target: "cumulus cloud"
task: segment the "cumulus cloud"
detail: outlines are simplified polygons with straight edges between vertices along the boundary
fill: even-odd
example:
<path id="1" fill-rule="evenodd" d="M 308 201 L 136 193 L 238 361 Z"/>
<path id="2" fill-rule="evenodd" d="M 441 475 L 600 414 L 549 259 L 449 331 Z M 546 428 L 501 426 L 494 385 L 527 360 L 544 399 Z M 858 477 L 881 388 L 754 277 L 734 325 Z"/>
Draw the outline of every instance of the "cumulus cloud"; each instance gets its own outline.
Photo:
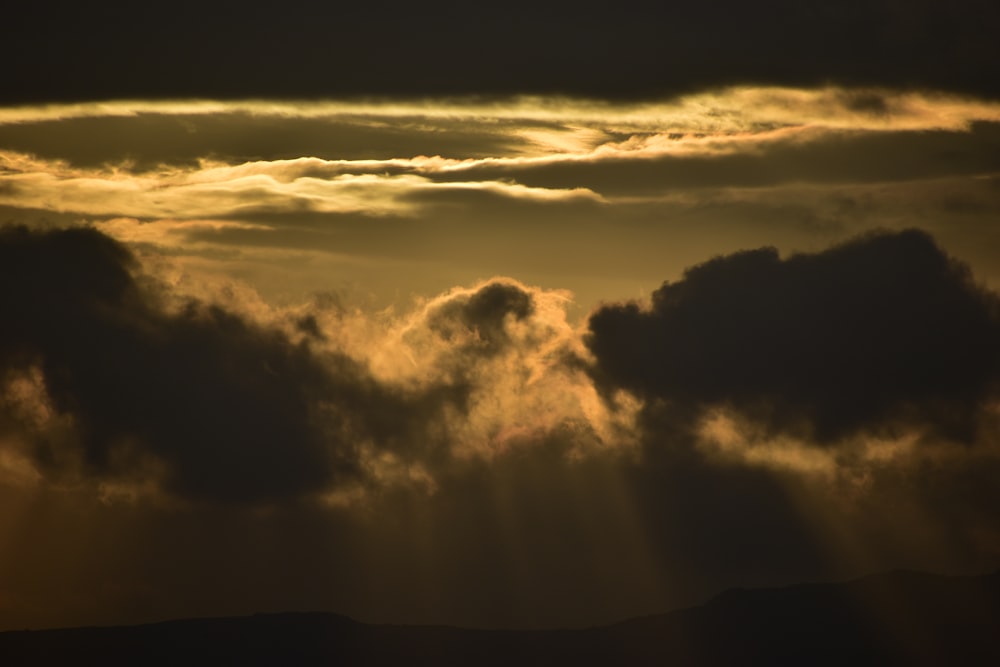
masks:
<path id="1" fill-rule="evenodd" d="M 495 457 L 515 445 L 542 441 L 558 430 L 575 435 L 565 448 L 578 454 L 590 446 L 610 446 L 628 419 L 604 407 L 584 372 L 565 361 L 582 353 L 578 332 L 566 319 L 567 293 L 528 287 L 510 279 L 492 279 L 472 288 L 457 288 L 400 317 L 345 310 L 334 299 L 281 310 L 228 290 L 228 303 L 203 286 L 197 299 L 144 272 L 127 248 L 89 228 L 37 232 L 7 227 L 0 236 L 5 289 L 0 304 L 12 324 L 0 337 L 0 367 L 4 371 L 3 428 L 18 445 L 5 448 L 5 468 L 23 478 L 29 470 L 69 485 L 94 478 L 107 498 L 157 490 L 182 499 L 254 503 L 323 496 L 339 502 L 363 496 L 365 487 L 403 482 L 433 489 L 436 472 L 464 459 Z"/>
<path id="2" fill-rule="evenodd" d="M 18 538 L 4 594 L 43 623 L 86 622 L 88 612 L 72 604 L 84 591 L 109 622 L 121 622 L 137 606 L 153 616 L 324 606 L 372 617 L 457 623 L 588 623 L 695 602 L 727 586 L 857 574 L 887 567 L 976 568 L 995 565 L 997 512 L 996 299 L 920 231 L 866 236 L 819 253 L 781 257 L 767 249 L 715 258 L 666 285 L 645 304 L 604 304 L 580 324 L 568 316 L 572 295 L 499 276 L 445 291 L 404 310 L 366 308 L 332 293 L 290 305 L 268 304 L 248 289 L 170 281 L 117 242 L 89 228 L 40 232 L 6 228 L 0 235 L 0 303 L 10 323 L 0 334 L 0 494 L 7 500 L 0 526 L 42 531 L 52 539 Z M 67 585 L 36 604 L 31 596 L 50 576 L 57 563 Z M 10 625 L 25 617 L 0 610 L 0 622 Z M 296 587 L 274 573 L 295 572 Z"/>
<path id="3" fill-rule="evenodd" d="M 654 551 L 677 571 L 735 582 L 770 577 L 809 578 L 808 572 L 862 571 L 901 566 L 951 570 L 995 567 L 1000 535 L 989 525 L 996 520 L 1000 378 L 1000 299 L 922 231 L 869 233 L 819 252 L 781 256 L 771 248 L 736 252 L 692 267 L 641 302 L 605 303 L 590 315 L 585 343 L 593 357 L 592 376 L 601 393 L 626 392 L 640 402 L 635 422 L 642 453 L 637 465 L 625 464 L 627 480 Z"/>
<path id="4" fill-rule="evenodd" d="M 370 430 L 378 413 L 406 412 L 405 402 L 374 386 L 360 366 L 343 355 L 314 353 L 306 343 L 293 343 L 285 332 L 214 304 L 187 299 L 177 303 L 136 277 L 135 258 L 121 245 L 87 228 L 41 233 L 7 227 L 0 238 L 4 284 L 1 306 L 11 324 L 0 337 L 0 358 L 7 382 L 7 414 L 39 470 L 60 477 L 128 478 L 140 470 L 182 497 L 227 501 L 263 501 L 301 496 L 362 475 L 357 440 Z"/>
<path id="5" fill-rule="evenodd" d="M 450 403 L 436 430 L 441 440 L 400 442 L 393 455 L 417 462 L 441 456 L 432 447 L 442 447 L 452 458 L 490 460 L 511 450 L 537 445 L 558 433 L 565 453 L 571 457 L 598 450 L 628 449 L 633 413 L 626 404 L 611 406 L 602 402 L 594 386 L 577 360 L 588 355 L 581 342 L 579 325 L 569 320 L 570 293 L 530 286 L 509 278 L 496 277 L 469 287 L 456 287 L 398 315 L 390 310 L 377 314 L 322 302 L 306 307 L 308 327 L 325 336 L 322 344 L 361 360 L 380 384 L 417 394 L 447 387 L 453 392 L 461 390 L 461 400 Z"/>
<path id="6" fill-rule="evenodd" d="M 244 503 L 323 496 L 339 503 L 361 498 L 372 485 L 413 484 L 433 492 L 439 478 L 475 460 L 490 460 L 546 443 L 575 460 L 602 452 L 633 452 L 637 441 L 698 445 L 700 455 L 724 463 L 829 473 L 898 458 L 929 442 L 979 443 L 990 439 L 1000 366 L 998 299 L 921 231 L 867 235 L 820 253 L 781 257 L 772 249 L 746 251 L 705 262 L 655 292 L 647 306 L 636 302 L 601 306 L 581 327 L 567 317 L 572 295 L 498 277 L 446 292 L 402 313 L 366 310 L 325 297 L 297 306 L 275 307 L 229 287 L 191 291 L 145 272 L 127 248 L 88 228 L 37 232 L 8 227 L 0 240 L 6 286 L 1 303 L 11 322 L 0 339 L 4 383 L 2 431 L 15 446 L 5 448 L 5 470 L 22 481 L 39 475 L 68 483 L 94 478 L 109 497 L 149 488 L 182 498 Z M 810 448 L 818 446 L 856 452 L 853 459 Z"/>
<path id="7" fill-rule="evenodd" d="M 719 257 L 687 270 L 681 280 L 661 286 L 647 304 L 631 303 L 605 305 L 591 316 L 587 343 L 596 358 L 595 377 L 604 389 L 625 388 L 646 400 L 651 410 L 663 412 L 657 423 L 684 433 L 720 407 L 740 415 L 769 437 L 785 435 L 825 446 L 861 434 L 888 436 L 914 431 L 931 438 L 971 444 L 979 439 L 984 406 L 996 398 L 1000 376 L 1000 299 L 975 283 L 967 267 L 944 253 L 927 234 L 911 231 L 869 234 L 819 253 L 780 258 L 774 249 L 765 248 Z"/>

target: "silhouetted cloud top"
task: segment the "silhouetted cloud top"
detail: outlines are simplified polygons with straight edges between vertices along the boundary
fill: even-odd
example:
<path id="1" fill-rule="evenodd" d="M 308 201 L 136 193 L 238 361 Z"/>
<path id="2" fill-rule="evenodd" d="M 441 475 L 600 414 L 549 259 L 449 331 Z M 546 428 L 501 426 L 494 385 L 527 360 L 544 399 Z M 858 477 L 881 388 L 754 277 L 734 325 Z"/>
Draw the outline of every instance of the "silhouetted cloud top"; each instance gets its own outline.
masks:
<path id="1" fill-rule="evenodd" d="M 466 345 L 485 354 L 497 353 L 511 341 L 505 325 L 508 318 L 522 320 L 532 314 L 534 307 L 532 295 L 515 285 L 496 282 L 487 285 L 464 298 L 457 298 L 440 306 L 430 317 L 429 326 L 447 340 L 452 340 L 456 335 L 455 326 L 463 333 L 471 335 L 471 340 L 467 340 Z"/>
<path id="2" fill-rule="evenodd" d="M 925 429 L 932 435 L 962 442 L 974 441 L 978 414 L 985 400 L 995 395 L 1000 367 L 1000 312 L 996 295 L 976 286 L 967 267 L 947 256 L 927 234 L 917 231 L 871 234 L 816 254 L 796 254 L 782 260 L 773 248 L 745 251 L 710 260 L 687 270 L 681 280 L 661 286 L 646 305 L 633 302 L 603 306 L 590 318 L 588 344 L 597 359 L 595 376 L 605 388 L 624 387 L 654 404 L 664 401 L 670 414 L 693 423 L 713 407 L 733 409 L 770 435 L 788 434 L 825 444 L 862 433 L 885 435 L 906 427 Z"/>

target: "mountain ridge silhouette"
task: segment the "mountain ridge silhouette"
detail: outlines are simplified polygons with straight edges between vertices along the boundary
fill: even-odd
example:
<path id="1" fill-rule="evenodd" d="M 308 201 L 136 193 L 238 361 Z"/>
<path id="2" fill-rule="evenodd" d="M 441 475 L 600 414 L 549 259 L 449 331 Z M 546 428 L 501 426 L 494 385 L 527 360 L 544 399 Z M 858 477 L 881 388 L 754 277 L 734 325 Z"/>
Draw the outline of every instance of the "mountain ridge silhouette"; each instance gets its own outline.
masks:
<path id="1" fill-rule="evenodd" d="M 256 613 L 250 616 L 171 620 L 141 625 L 0 632 L 0 664 L 7 665 L 401 665 L 749 665 L 1000 665 L 1000 571 L 981 575 L 945 576 L 905 570 L 896 570 L 839 583 L 803 583 L 778 588 L 728 589 L 702 605 L 588 628 L 537 630 L 481 629 L 434 625 L 371 624 L 330 612 Z"/>

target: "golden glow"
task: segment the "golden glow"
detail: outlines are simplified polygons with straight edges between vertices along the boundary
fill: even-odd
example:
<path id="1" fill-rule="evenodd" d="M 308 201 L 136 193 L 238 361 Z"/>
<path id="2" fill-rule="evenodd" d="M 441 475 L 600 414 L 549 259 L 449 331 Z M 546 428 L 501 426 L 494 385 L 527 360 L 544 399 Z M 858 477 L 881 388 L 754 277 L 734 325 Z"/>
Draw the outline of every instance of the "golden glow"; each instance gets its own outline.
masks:
<path id="1" fill-rule="evenodd" d="M 654 399 L 606 385 L 588 347 L 589 315 L 604 302 L 637 299 L 636 309 L 650 308 L 650 293 L 696 264 L 741 249 L 774 246 L 781 255 L 819 250 L 870 230 L 915 227 L 929 232 L 983 283 L 1000 286 L 1000 164 L 995 153 L 1000 104 L 928 92 L 738 87 L 655 102 L 617 103 L 561 98 L 374 100 L 357 102 L 129 101 L 0 109 L 0 219 L 36 228 L 91 226 L 128 246 L 138 261 L 130 269 L 165 323 L 198 299 L 263 332 L 347 388 L 304 400 L 321 427 L 319 439 L 349 463 L 301 493 L 234 506 L 178 498 L 164 454 L 123 439 L 108 446 L 107 472 L 88 477 L 71 407 L 55 405 L 42 366 L 7 372 L 0 388 L 0 499 L 14 498 L 0 519 L 0 622 L 62 558 L 85 558 L 59 599 L 77 599 L 118 584 L 115 553 L 128 564 L 127 592 L 105 604 L 160 609 L 136 590 L 176 596 L 201 594 L 197 585 L 176 594 L 167 589 L 186 567 L 214 586 L 213 572 L 184 549 L 226 552 L 233 572 L 214 573 L 236 590 L 255 577 L 286 571 L 326 586 L 349 613 L 405 590 L 411 609 L 451 615 L 474 583 L 483 609 L 498 600 L 545 623 L 576 603 L 614 618 L 666 610 L 677 596 L 741 583 L 730 569 L 746 549 L 761 581 L 774 572 L 766 539 L 797 539 L 804 552 L 816 544 L 851 575 L 889 562 L 893 547 L 951 564 L 951 530 L 986 554 L 1000 553 L 988 501 L 942 498 L 978 465 L 988 471 L 1000 458 L 1000 410 L 986 411 L 975 442 L 964 449 L 938 443 L 914 425 L 880 438 L 857 435 L 828 444 L 772 433 L 725 405 L 675 418 Z M 353 432 L 351 418 L 370 391 L 420 413 L 417 427 Z M 79 533 L 59 537 L 64 553 L 49 553 L 39 526 L 79 525 Z M 49 471 L 45 442 L 59 445 L 62 476 Z M 375 420 L 407 419 L 390 400 Z M 476 304 L 490 289 L 512 298 L 509 302 Z M 93 570 L 113 574 L 111 582 L 91 584 Z M 655 357 L 656 339 L 635 342 Z M 28 563 L 48 552 L 49 568 Z"/>
<path id="2" fill-rule="evenodd" d="M 428 99 L 408 102 L 375 99 L 359 102 L 281 102 L 260 100 L 226 101 L 196 100 L 158 101 L 135 100 L 11 107 L 0 110 L 0 124 L 25 123 L 99 117 L 133 117 L 144 114 L 179 116 L 202 116 L 232 113 L 288 119 L 330 119 L 341 118 L 354 122 L 400 120 L 453 122 L 470 120 L 497 127 L 497 121 L 563 122 L 591 132 L 596 125 L 619 131 L 640 131 L 658 127 L 689 132 L 714 131 L 736 131 L 772 123 L 805 124 L 857 129 L 957 129 L 974 120 L 997 120 L 1000 116 L 1000 104 L 936 92 L 904 92 L 875 88 L 856 90 L 834 87 L 807 89 L 772 87 L 734 87 L 680 97 L 675 100 L 627 104 L 572 98 L 521 96 L 488 102 L 467 98 Z"/>

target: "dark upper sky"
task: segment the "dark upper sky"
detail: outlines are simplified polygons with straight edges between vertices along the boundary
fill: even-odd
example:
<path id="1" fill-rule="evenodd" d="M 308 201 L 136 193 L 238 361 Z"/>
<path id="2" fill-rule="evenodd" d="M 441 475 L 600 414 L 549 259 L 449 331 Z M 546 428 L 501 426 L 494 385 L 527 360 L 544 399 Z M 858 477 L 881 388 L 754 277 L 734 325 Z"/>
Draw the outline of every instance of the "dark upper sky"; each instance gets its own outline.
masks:
<path id="1" fill-rule="evenodd" d="M 595 10 L 575 2 L 512 2 L 474 6 L 465 2 L 443 1 L 398 4 L 295 1 L 279 3 L 212 2 L 136 3 L 18 3 L 4 10 L 0 28 L 6 52 L 0 99 L 4 103 L 147 97 L 325 97 L 351 95 L 407 95 L 554 93 L 616 98 L 659 97 L 710 87 L 745 83 L 800 86 L 828 84 L 928 88 L 995 97 L 1000 94 L 1000 46 L 995 38 L 1000 8 L 988 0 L 844 0 L 802 3 L 791 0 L 674 2 L 629 0 Z"/>

